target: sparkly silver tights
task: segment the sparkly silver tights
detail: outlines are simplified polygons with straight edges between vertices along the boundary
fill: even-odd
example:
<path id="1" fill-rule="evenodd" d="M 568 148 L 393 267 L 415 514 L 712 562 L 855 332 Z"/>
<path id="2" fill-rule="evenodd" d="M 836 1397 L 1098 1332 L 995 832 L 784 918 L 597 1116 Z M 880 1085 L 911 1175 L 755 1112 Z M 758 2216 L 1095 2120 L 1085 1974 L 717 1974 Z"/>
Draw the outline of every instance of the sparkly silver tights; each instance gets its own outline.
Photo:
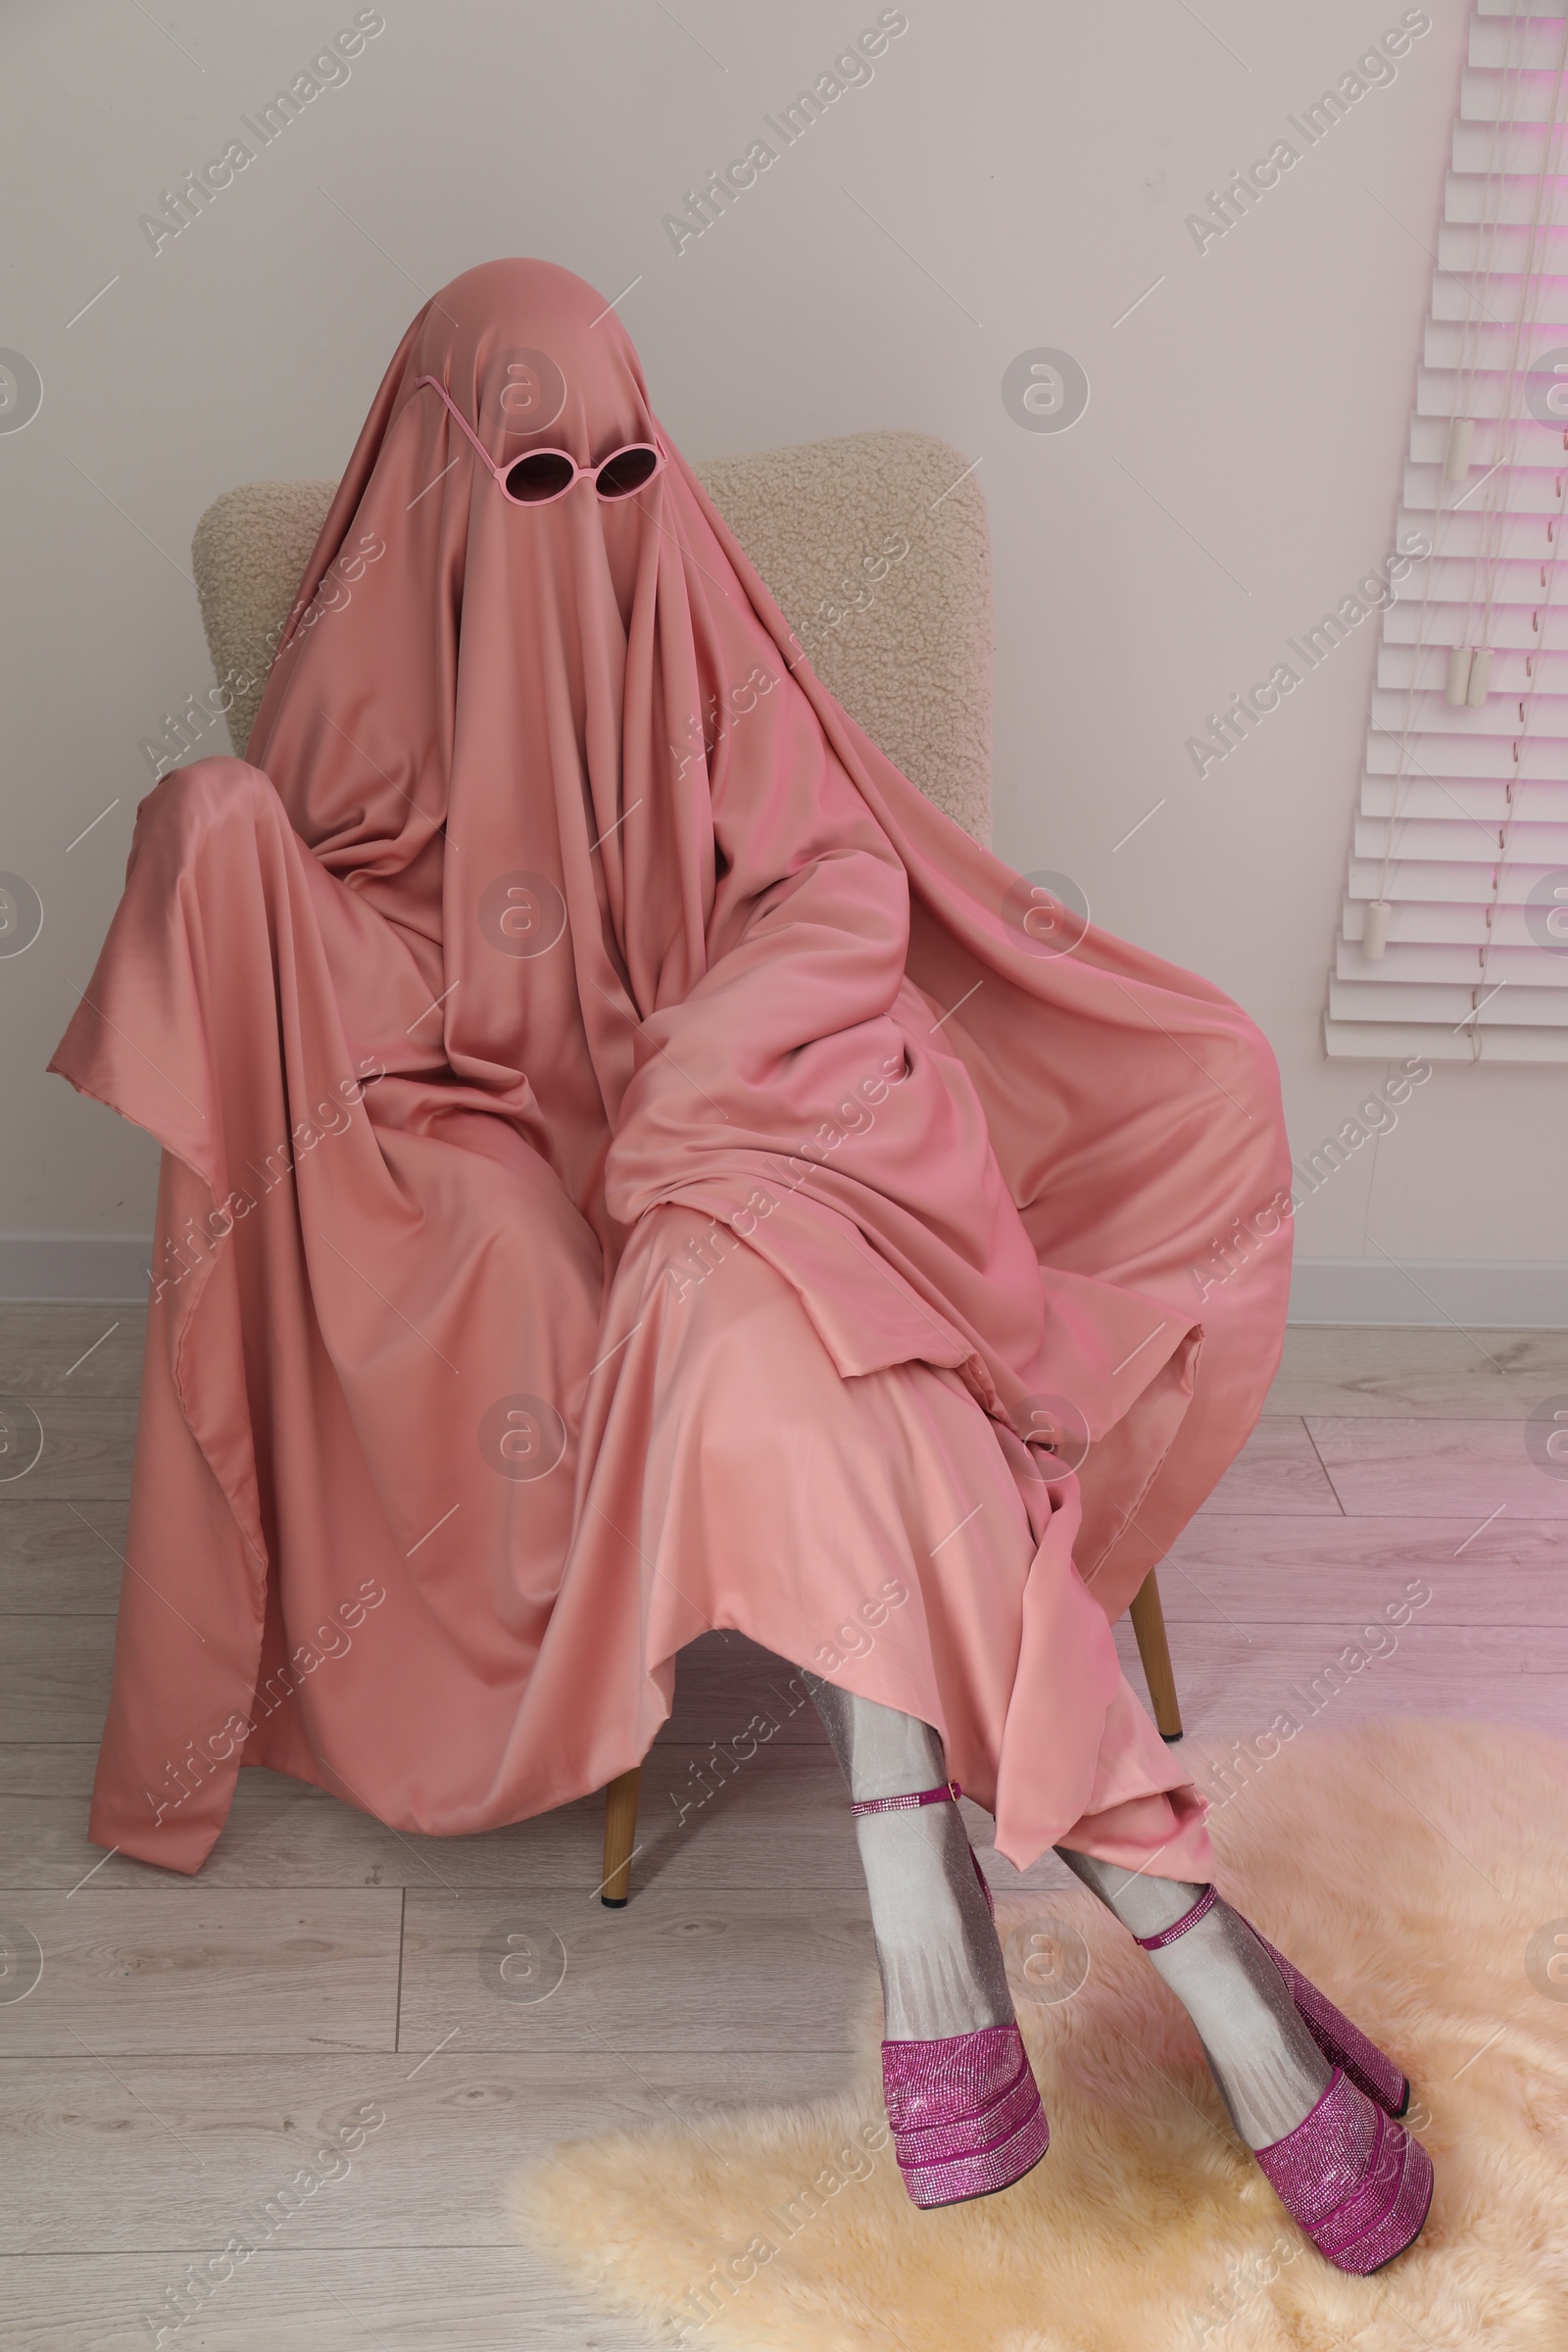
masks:
<path id="1" fill-rule="evenodd" d="M 870 1902 L 889 2039 L 937 2038 L 1011 2022 L 1014 2015 L 996 1931 L 975 1874 L 966 1831 L 956 1805 L 939 1805 L 860 1817 L 856 1825 Z M 1273 2144 L 1303 2119 L 1326 2089 L 1331 2071 L 1294 2007 L 1280 1973 L 1239 1917 L 1221 1898 L 1195 1928 L 1149 1958 L 1191 2016 L 1240 2136 L 1252 2148 Z M 939 1787 L 948 1776 L 941 1743 L 934 1730 L 913 1718 L 806 1676 L 855 1801 Z M 1196 1902 L 1202 1886 L 1138 1874 L 1059 1846 L 1060 1858 L 1137 1936 L 1155 1935 L 1175 1924 Z"/>

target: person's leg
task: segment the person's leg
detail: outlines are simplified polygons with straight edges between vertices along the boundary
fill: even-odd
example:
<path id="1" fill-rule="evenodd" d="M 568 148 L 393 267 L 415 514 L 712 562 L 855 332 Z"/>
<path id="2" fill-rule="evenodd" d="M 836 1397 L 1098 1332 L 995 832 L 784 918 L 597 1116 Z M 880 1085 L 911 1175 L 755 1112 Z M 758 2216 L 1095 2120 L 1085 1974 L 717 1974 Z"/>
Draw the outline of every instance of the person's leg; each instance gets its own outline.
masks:
<path id="1" fill-rule="evenodd" d="M 1298 2013 L 1281 1972 L 1238 1915 L 1217 1896 L 1204 1915 L 1181 1935 L 1149 1952 L 1153 1965 L 1191 2017 L 1239 2134 L 1253 2150 L 1274 2144 L 1302 2122 L 1329 2086 L 1333 2069 Z M 1139 1874 L 1059 1846 L 1058 1856 L 1140 1940 L 1159 1937 L 1193 1912 L 1205 1890 L 1202 1886 Z"/>
<path id="2" fill-rule="evenodd" d="M 995 1926 L 956 1803 L 940 1801 L 857 1814 L 857 1836 L 870 1902 L 888 2039 L 930 2039 L 1010 2024 L 1014 2013 Z M 806 1675 L 856 1805 L 942 1788 L 948 1775 L 940 1739 L 924 1722 Z"/>
<path id="3" fill-rule="evenodd" d="M 851 1790 L 884 1995 L 883 2083 L 896 2154 L 909 2198 L 922 2208 L 949 2204 L 1005 2188 L 1046 2153 L 1050 2132 L 1017 2028 L 989 1897 L 968 1841 L 936 1732 L 915 1718 L 806 1675 Z"/>
<path id="4" fill-rule="evenodd" d="M 1408 2085 L 1399 2070 L 1208 1885 L 1163 1879 L 1059 1845 L 1056 1854 L 1129 1929 L 1191 2016 L 1236 2128 L 1290 2212 L 1326 2257 L 1344 2271 L 1362 2276 L 1381 2268 L 1412 2242 L 1424 2224 L 1434 2190 L 1431 2159 L 1396 2119 L 1408 2104 Z"/>

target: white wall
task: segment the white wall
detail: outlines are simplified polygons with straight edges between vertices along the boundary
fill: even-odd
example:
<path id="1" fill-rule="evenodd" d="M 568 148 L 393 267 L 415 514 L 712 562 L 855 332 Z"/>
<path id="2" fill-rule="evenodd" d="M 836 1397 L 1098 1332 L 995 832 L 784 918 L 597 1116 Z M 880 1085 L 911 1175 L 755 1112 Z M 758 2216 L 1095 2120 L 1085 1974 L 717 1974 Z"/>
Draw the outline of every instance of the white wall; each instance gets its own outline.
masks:
<path id="1" fill-rule="evenodd" d="M 1201 24 L 1175 0 L 1108 7 L 908 0 L 908 30 L 716 228 L 677 256 L 660 222 L 705 171 L 729 159 L 879 11 L 845 0 L 764 6 L 595 0 L 566 9 L 385 0 L 385 31 L 191 227 L 154 256 L 137 220 L 355 17 L 350 0 L 276 0 L 239 12 L 211 0 L 14 0 L 2 23 L 12 270 L 0 336 L 41 369 L 44 405 L 26 431 L 0 436 L 9 587 L 0 865 L 27 875 L 47 906 L 37 945 L 0 967 L 9 1056 L 0 1225 L 14 1234 L 149 1231 L 155 1154 L 148 1142 L 42 1072 L 115 906 L 135 804 L 151 780 L 138 744 L 210 674 L 187 566 L 191 527 L 209 501 L 239 480 L 338 471 L 388 356 L 422 294 L 481 258 L 525 251 L 564 262 L 623 302 L 663 419 L 699 458 L 887 424 L 935 430 L 982 465 L 998 559 L 997 848 L 1015 864 L 1074 874 L 1102 922 L 1220 982 L 1260 1019 L 1281 1057 L 1294 1146 L 1308 1152 L 1383 1075 L 1381 1066 L 1325 1061 L 1319 1034 L 1376 648 L 1370 623 L 1241 751 L 1200 782 L 1182 746 L 1224 696 L 1250 683 L 1389 547 L 1468 10 L 1434 0 L 1435 27 L 1239 227 L 1200 255 L 1183 220 L 1400 16 L 1399 5 L 1203 2 Z M 1558 1257 L 1560 1080 L 1552 1070 L 1447 1066 L 1301 1212 L 1298 1250 L 1313 1257 L 1527 1261 Z M 1021 430 L 1000 398 L 1006 364 L 1032 346 L 1064 347 L 1089 370 L 1090 410 L 1061 436 Z M 1166 806 L 1119 851 L 1112 846 L 1163 795 Z"/>

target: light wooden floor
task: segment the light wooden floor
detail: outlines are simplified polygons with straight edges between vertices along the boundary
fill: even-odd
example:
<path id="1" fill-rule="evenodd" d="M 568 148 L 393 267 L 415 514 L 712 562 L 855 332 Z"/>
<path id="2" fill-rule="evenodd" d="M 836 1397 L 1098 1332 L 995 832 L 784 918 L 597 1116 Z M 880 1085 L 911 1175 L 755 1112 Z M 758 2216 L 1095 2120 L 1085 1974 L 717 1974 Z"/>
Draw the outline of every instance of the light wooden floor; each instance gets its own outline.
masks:
<path id="1" fill-rule="evenodd" d="M 133 1432 L 141 1319 L 135 1309 L 0 1306 L 0 1396 L 30 1398 L 48 1434 L 38 1466 L 0 1491 L 0 1916 L 35 1936 L 47 1959 L 34 1991 L 0 2005 L 0 2336 L 8 2352 L 146 2352 L 167 2291 L 232 2238 L 255 2238 L 266 2206 L 333 2131 L 366 2110 L 383 2117 L 349 2161 L 166 2342 L 189 2352 L 626 2347 L 641 2339 L 576 2305 L 509 2235 L 499 2192 L 509 2168 L 562 2137 L 727 2103 L 806 2095 L 837 2083 L 872 1957 L 844 1795 L 812 1712 L 786 1713 L 783 1667 L 740 1640 L 710 1636 L 684 1655 L 675 1713 L 649 1762 L 633 1903 L 615 1915 L 596 1901 L 602 1813 L 596 1801 L 468 1840 L 406 1838 L 318 1792 L 265 1772 L 245 1772 L 228 1832 L 195 1884 L 115 1857 L 104 1868 L 83 1834 L 96 1739 L 104 1711 Z M 1238 1736 L 1260 1728 L 1413 1579 L 1431 1589 L 1396 1643 L 1326 1703 L 1322 1721 L 1415 1711 L 1568 1728 L 1568 1489 L 1527 1453 L 1524 1422 L 1542 1399 L 1568 1392 L 1568 1335 L 1299 1330 L 1247 1451 L 1160 1573 L 1188 1729 Z M 778 1736 L 679 1827 L 672 1792 L 760 1706 L 781 1722 Z M 549 1999 L 503 1998 L 498 1956 L 510 1935 L 548 1964 L 557 1937 L 569 1965 Z"/>

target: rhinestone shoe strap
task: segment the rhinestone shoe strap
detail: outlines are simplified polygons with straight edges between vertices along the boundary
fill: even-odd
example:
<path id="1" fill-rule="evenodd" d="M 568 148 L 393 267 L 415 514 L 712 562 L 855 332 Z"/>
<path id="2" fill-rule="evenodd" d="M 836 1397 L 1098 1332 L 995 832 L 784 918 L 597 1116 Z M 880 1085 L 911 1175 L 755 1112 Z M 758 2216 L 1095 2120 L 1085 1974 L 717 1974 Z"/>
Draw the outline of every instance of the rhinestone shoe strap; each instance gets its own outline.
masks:
<path id="1" fill-rule="evenodd" d="M 1169 1928 L 1152 1936 L 1135 1938 L 1141 1947 L 1149 1951 L 1161 1949 L 1179 1938 L 1205 1917 L 1218 1899 L 1216 1886 L 1209 1885 L 1191 1909 Z"/>
<path id="2" fill-rule="evenodd" d="M 890 1811 L 915 1808 L 946 1801 L 956 1801 L 962 1791 L 956 1781 L 952 1781 L 926 1790 L 874 1799 L 854 1801 L 850 1807 L 854 1816 L 871 1815 Z"/>

